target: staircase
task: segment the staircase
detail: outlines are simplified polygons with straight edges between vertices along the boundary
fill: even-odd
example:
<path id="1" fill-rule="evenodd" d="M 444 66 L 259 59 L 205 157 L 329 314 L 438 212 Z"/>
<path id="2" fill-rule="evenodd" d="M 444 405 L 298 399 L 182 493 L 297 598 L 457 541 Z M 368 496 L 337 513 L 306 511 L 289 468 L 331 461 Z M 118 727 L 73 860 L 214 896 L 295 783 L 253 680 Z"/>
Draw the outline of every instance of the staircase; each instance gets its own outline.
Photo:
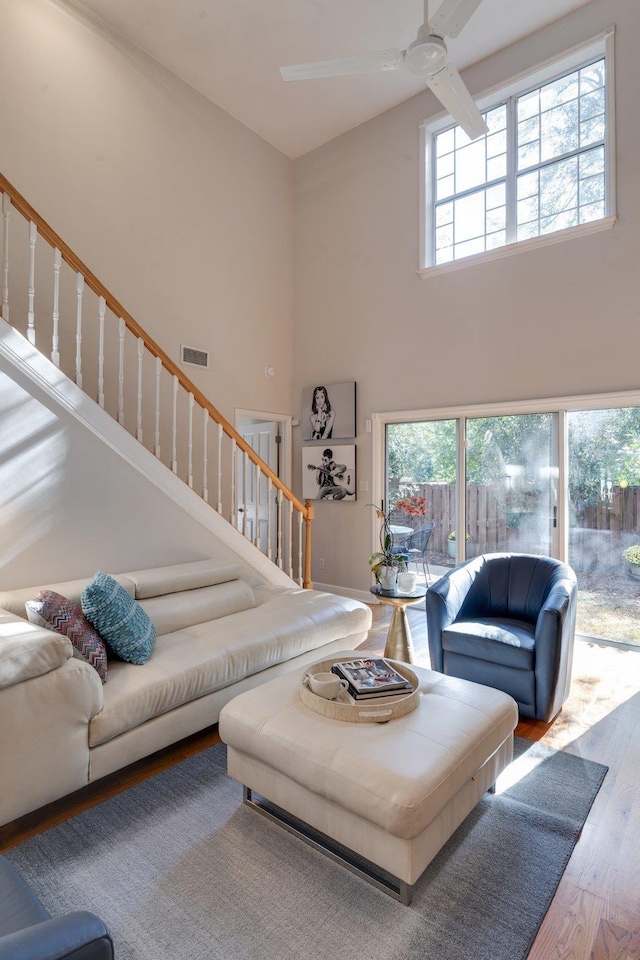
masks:
<path id="1" fill-rule="evenodd" d="M 59 370 L 149 453 L 140 451 L 139 469 L 150 453 L 165 470 L 146 469 L 152 480 L 168 470 L 200 498 L 207 511 L 213 511 L 242 535 L 243 552 L 248 556 L 256 550 L 301 586 L 310 587 L 312 502 L 299 500 L 221 414 L 1 173 L 2 203 L 2 320 L 16 331 L 53 364 L 54 380 L 60 381 Z M 113 436 L 115 426 L 98 417 L 90 417 L 95 432 L 101 423 L 105 441 L 122 447 Z M 14 340 L 15 362 L 29 364 L 29 352 Z M 158 483 L 166 487 L 169 477 Z"/>

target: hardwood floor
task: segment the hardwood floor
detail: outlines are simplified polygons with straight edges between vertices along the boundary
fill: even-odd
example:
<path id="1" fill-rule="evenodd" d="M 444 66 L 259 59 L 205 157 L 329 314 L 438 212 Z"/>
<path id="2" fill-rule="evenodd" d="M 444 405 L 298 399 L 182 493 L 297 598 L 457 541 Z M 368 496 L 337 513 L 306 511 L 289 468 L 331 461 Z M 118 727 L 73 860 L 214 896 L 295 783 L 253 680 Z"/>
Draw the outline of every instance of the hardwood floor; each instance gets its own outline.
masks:
<path id="1" fill-rule="evenodd" d="M 529 956 L 529 960 L 640 960 L 640 649 L 625 649 L 577 640 L 571 694 L 562 712 L 551 725 L 523 719 L 516 729 L 517 734 L 607 765 L 609 770 Z M 7 849 L 203 749 L 219 741 L 215 726 L 24 818 L 0 828 L 0 850 Z M 407 608 L 419 665 L 429 666 L 424 608 Z M 388 607 L 375 605 L 373 628 L 363 648 L 379 653 L 383 652 L 391 613 Z"/>

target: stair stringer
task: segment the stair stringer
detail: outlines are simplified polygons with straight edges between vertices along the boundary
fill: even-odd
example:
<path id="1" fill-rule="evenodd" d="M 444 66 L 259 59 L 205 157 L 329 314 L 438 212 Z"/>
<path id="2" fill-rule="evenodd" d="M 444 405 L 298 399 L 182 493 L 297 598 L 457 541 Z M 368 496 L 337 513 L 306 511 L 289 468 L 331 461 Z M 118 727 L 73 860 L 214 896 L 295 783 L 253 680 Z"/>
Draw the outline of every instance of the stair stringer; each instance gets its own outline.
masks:
<path id="1" fill-rule="evenodd" d="M 263 581 L 269 584 L 291 587 L 294 581 L 176 475 L 85 393 L 21 334 L 0 317 L 0 355 L 45 394 L 110 448 L 116 454 L 218 539 Z"/>

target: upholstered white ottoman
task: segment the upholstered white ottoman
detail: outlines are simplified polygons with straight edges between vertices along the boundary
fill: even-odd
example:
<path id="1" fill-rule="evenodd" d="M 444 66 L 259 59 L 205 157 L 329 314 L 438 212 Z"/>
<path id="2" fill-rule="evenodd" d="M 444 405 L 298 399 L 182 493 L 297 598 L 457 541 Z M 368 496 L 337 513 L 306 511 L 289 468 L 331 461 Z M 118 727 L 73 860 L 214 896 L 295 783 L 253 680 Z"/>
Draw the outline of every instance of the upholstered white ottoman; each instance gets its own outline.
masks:
<path id="1" fill-rule="evenodd" d="M 298 832 L 281 812 L 286 812 L 391 875 L 387 877 L 348 859 L 346 864 L 404 903 L 410 903 L 412 887 L 432 859 L 512 759 L 513 733 L 519 716 L 514 699 L 500 691 L 412 666 L 420 681 L 420 706 L 408 715 L 385 724 L 340 722 L 314 713 L 300 701 L 299 690 L 304 670 L 296 670 L 236 697 L 222 708 L 219 721 L 219 734 L 228 747 L 228 773 L 245 786 L 245 801 L 252 802 L 252 790 L 270 802 L 256 807 Z M 310 841 L 338 859 L 341 852 L 313 834 Z M 336 659 L 348 657 L 348 652 L 336 655 Z"/>

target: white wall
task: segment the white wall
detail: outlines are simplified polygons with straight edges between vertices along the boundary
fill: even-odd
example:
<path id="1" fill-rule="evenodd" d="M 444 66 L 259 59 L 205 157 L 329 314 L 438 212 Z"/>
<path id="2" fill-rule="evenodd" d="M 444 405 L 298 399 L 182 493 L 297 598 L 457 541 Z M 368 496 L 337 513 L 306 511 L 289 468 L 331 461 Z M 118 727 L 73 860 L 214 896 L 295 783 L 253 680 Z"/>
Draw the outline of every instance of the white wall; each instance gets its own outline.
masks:
<path id="1" fill-rule="evenodd" d="M 211 369 L 186 368 L 186 372 L 231 422 L 235 406 L 290 413 L 292 358 L 292 198 L 290 161 L 252 132 L 118 36 L 55 0 L 0 0 L 0 170 L 176 362 L 180 343 L 211 351 Z M 267 363 L 278 370 L 273 380 L 265 377 Z"/>
<path id="2" fill-rule="evenodd" d="M 616 50 L 618 220 L 614 230 L 425 279 L 418 278 L 419 122 L 438 114 L 440 107 L 427 91 L 294 162 L 295 257 L 296 261 L 294 296 L 295 348 L 294 409 L 300 416 L 300 392 L 305 386 L 355 379 L 357 383 L 357 453 L 359 478 L 371 480 L 371 435 L 365 433 L 365 420 L 375 411 L 410 410 L 462 404 L 640 388 L 638 350 L 640 346 L 639 301 L 636 281 L 640 251 L 640 127 L 638 120 L 640 4 L 626 0 L 594 0 L 571 15 L 476 66 L 466 76 L 476 94 L 616 23 Z M 321 502 L 316 505 L 313 580 L 366 591 L 371 581 L 366 561 L 371 540 L 370 496 L 361 493 L 356 504 Z M 300 483 L 298 432 L 295 479 Z M 316 562 L 323 557 L 327 567 L 321 572 Z"/>
<path id="3" fill-rule="evenodd" d="M 113 573 L 207 558 L 238 561 L 236 556 L 118 455 L 0 356 L 0 580 L 1 590 L 90 576 L 98 570 Z"/>

